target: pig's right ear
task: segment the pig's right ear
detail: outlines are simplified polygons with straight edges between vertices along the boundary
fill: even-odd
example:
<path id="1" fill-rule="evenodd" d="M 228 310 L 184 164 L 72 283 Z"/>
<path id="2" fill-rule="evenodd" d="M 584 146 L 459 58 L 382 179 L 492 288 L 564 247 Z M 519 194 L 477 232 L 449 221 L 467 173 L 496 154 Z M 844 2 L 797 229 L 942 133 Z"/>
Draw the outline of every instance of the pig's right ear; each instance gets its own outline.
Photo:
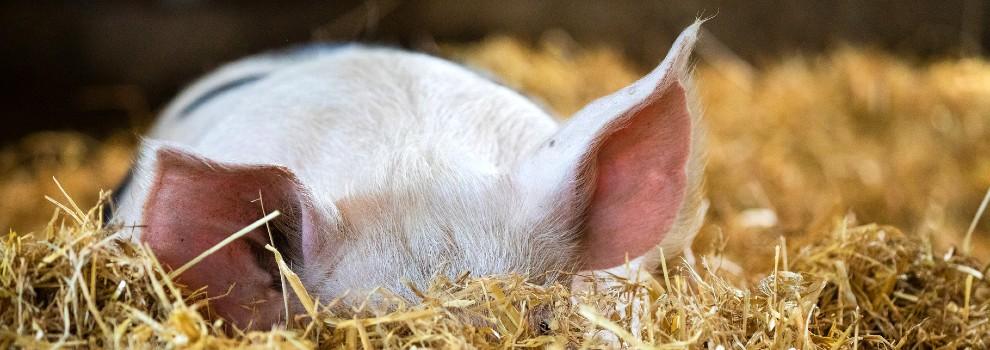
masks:
<path id="1" fill-rule="evenodd" d="M 162 147 L 155 154 L 155 173 L 144 207 L 141 241 L 148 244 L 162 264 L 171 269 L 177 269 L 234 233 L 275 210 L 281 211 L 283 215 L 217 251 L 177 277 L 178 281 L 192 289 L 206 288 L 209 297 L 220 297 L 210 302 L 212 309 L 219 315 L 241 328 L 265 329 L 277 322 L 285 312 L 280 278 L 272 253 L 263 248 L 267 244 L 272 244 L 296 263 L 301 263 L 314 244 L 313 229 L 319 215 L 314 215 L 308 194 L 290 170 L 280 166 L 228 164 L 213 161 L 176 148 Z"/>
<path id="2" fill-rule="evenodd" d="M 699 127 L 691 112 L 687 93 L 688 79 L 688 59 L 695 41 L 700 23 L 696 23 L 681 33 L 663 62 L 650 73 L 631 85 L 591 103 L 578 112 L 529 159 L 521 164 L 518 177 L 527 195 L 535 197 L 536 211 L 562 213 L 554 217 L 571 217 L 580 228 L 581 257 L 585 269 L 603 269 L 622 265 L 627 257 L 631 259 L 646 255 L 662 245 L 670 254 L 689 243 L 695 232 L 686 219 L 697 219 L 703 163 L 697 143 L 700 137 Z"/>

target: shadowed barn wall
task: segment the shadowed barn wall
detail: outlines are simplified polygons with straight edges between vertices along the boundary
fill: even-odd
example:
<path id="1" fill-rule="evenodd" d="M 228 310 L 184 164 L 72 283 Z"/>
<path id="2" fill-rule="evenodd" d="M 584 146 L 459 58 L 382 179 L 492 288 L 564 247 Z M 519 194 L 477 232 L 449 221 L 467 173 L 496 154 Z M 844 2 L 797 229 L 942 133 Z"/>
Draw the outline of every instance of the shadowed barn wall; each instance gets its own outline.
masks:
<path id="1" fill-rule="evenodd" d="M 990 41 L 983 28 L 990 24 L 988 10 L 982 0 L 954 0 L 933 2 L 862 1 L 584 1 L 554 0 L 537 2 L 518 0 L 492 1 L 386 1 L 296 1 L 292 2 L 173 0 L 169 1 L 111 1 L 101 2 L 7 1 L 0 5 L 0 73 L 4 78 L 0 86 L 0 102 L 5 108 L 0 144 L 6 144 L 32 131 L 71 128 L 102 136 L 112 130 L 143 125 L 182 85 L 221 63 L 248 54 L 315 40 L 364 41 L 430 50 L 436 42 L 468 42 L 493 33 L 504 33 L 534 40 L 549 30 L 560 29 L 582 45 L 606 44 L 620 49 L 646 67 L 658 58 L 679 31 L 696 17 L 718 16 L 706 25 L 711 40 L 701 49 L 713 54 L 733 54 L 756 64 L 782 54 L 800 52 L 816 53 L 845 42 L 874 46 L 913 58 L 985 53 Z"/>

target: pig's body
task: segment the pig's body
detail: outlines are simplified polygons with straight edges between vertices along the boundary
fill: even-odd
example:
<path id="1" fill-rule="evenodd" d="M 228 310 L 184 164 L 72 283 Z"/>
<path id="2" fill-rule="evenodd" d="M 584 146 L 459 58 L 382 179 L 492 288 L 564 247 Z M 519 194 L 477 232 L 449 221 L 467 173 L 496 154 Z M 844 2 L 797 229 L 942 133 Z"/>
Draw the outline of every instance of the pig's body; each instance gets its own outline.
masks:
<path id="1" fill-rule="evenodd" d="M 394 223 L 411 226 L 435 226 L 431 216 L 446 215 L 451 220 L 463 219 L 454 208 L 444 208 L 449 201 L 466 200 L 453 191 L 446 193 L 427 187 L 496 190 L 499 174 L 505 173 L 557 130 L 556 121 L 520 95 L 451 63 L 433 57 L 388 49 L 353 46 L 322 52 L 307 53 L 304 57 L 261 57 L 240 62 L 198 83 L 171 105 L 149 135 L 149 139 L 181 147 L 216 162 L 236 164 L 276 164 L 290 169 L 310 190 L 314 203 L 331 203 L 383 192 L 412 192 L 437 196 L 428 202 L 410 199 L 381 204 L 401 206 L 416 222 Z M 483 274 L 505 272 L 512 260 L 496 258 L 478 260 L 492 266 L 466 266 L 454 258 L 457 252 L 435 246 L 437 242 L 401 237 L 411 243 L 402 251 L 379 249 L 373 245 L 410 231 L 370 232 L 393 236 L 352 242 L 365 247 L 345 247 L 341 259 L 354 261 L 367 260 L 374 254 L 382 257 L 366 263 L 368 273 L 342 275 L 330 286 L 367 287 L 383 286 L 402 291 L 401 281 L 386 278 L 396 275 L 381 270 L 401 269 L 399 274 L 414 281 L 427 281 L 439 268 Z M 197 95 L 247 76 L 262 76 L 257 80 L 218 96 L 185 114 L 180 113 Z M 120 217 L 126 222 L 141 223 L 141 205 L 147 197 L 138 194 L 125 196 Z M 529 241 L 512 235 L 492 235 L 486 243 L 493 252 Z M 251 67 L 272 67 L 264 74 Z M 427 173 L 431 183 L 419 183 Z M 455 105 L 448 101 L 466 101 Z M 416 264 L 393 264 L 398 261 Z"/>
<path id="2" fill-rule="evenodd" d="M 115 221 L 140 227 L 121 231 L 149 244 L 173 268 L 275 208 L 287 213 L 272 238 L 260 231 L 223 250 L 181 276 L 194 286 L 208 285 L 210 294 L 221 294 L 233 283 L 232 304 L 214 306 L 239 325 L 277 323 L 282 297 L 277 276 L 260 245 L 273 243 L 288 256 L 311 293 L 325 300 L 382 286 L 414 299 L 402 279 L 423 287 L 434 275 L 526 273 L 538 283 L 568 282 L 561 277 L 580 269 L 614 266 L 625 258 L 619 254 L 648 255 L 658 243 L 671 251 L 682 249 L 696 231 L 701 164 L 690 144 L 698 141 L 680 86 L 695 27 L 682 36 L 676 55 L 637 84 L 590 106 L 562 131 L 548 114 L 520 95 L 452 63 L 424 55 L 388 49 L 349 46 L 294 55 L 263 56 L 234 63 L 192 85 L 170 105 L 149 134 L 131 184 L 122 194 Z M 633 119 L 651 109 L 671 115 L 672 132 L 653 125 L 625 130 L 612 126 L 616 120 Z M 625 212 L 633 214 L 629 237 L 593 233 L 615 232 Z M 645 176 L 643 197 L 628 193 L 613 200 L 605 190 L 627 193 L 640 188 L 630 175 Z M 640 147 L 637 130 L 671 134 Z M 666 166 L 633 171 L 640 153 Z M 619 246 L 597 250 L 586 247 L 615 240 Z M 658 217 L 638 224 L 640 212 Z M 641 204 L 655 193 L 658 204 Z M 262 305 L 247 313 L 242 305 Z M 669 146 L 671 157 L 656 151 Z"/>
<path id="3" fill-rule="evenodd" d="M 264 56 L 235 63 L 197 83 L 170 105 L 148 138 L 185 145 L 211 159 L 230 162 L 283 164 L 294 170 L 299 178 L 316 192 L 339 198 L 351 190 L 367 190 L 374 184 L 364 181 L 403 153 L 435 154 L 458 163 L 471 164 L 481 171 L 506 169 L 549 137 L 557 128 L 557 123 L 543 111 L 515 92 L 485 79 L 457 65 L 434 57 L 390 49 L 347 46 L 334 49 L 283 56 Z M 257 76 L 254 81 L 215 96 L 191 111 L 186 108 L 199 96 L 227 83 Z M 293 145 L 293 153 L 275 145 Z M 465 101 L 453 105 L 449 101 Z"/>

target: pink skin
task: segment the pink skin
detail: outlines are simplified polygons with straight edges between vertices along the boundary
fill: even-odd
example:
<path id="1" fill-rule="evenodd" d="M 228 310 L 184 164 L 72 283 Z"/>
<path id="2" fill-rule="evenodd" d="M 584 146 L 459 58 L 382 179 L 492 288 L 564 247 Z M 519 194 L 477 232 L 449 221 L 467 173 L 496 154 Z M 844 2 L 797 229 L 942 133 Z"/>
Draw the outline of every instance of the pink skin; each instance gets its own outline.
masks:
<path id="1" fill-rule="evenodd" d="M 149 245 L 163 265 L 175 270 L 237 231 L 263 216 L 259 205 L 251 202 L 261 195 L 268 211 L 283 210 L 298 205 L 297 186 L 293 177 L 287 170 L 275 166 L 225 168 L 169 150 L 161 150 L 158 155 L 158 169 L 153 190 L 145 206 L 145 230 L 141 240 Z M 270 242 L 264 225 L 206 258 L 176 279 L 193 290 L 204 287 L 209 297 L 219 297 L 210 303 L 213 311 L 241 328 L 248 328 L 252 323 L 265 327 L 276 322 L 284 312 L 281 289 L 272 255 L 262 248 Z"/>
<path id="2" fill-rule="evenodd" d="M 625 126 L 604 138 L 598 151 L 596 165 L 597 171 L 596 186 L 588 211 L 586 244 L 588 248 L 585 260 L 588 269 L 610 268 L 624 263 L 626 254 L 631 258 L 640 256 L 661 242 L 670 228 L 683 201 L 686 178 L 685 167 L 690 150 L 691 117 L 684 108 L 686 101 L 684 89 L 676 82 L 660 95 L 629 112 L 631 116 Z"/>

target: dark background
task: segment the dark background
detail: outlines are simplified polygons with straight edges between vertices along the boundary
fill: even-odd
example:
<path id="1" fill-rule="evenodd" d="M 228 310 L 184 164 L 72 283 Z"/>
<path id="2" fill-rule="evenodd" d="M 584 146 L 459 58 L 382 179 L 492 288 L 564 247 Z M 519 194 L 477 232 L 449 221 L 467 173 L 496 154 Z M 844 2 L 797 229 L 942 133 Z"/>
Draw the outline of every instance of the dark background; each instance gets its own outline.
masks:
<path id="1" fill-rule="evenodd" d="M 252 53 L 313 41 L 367 41 L 431 51 L 437 42 L 471 42 L 493 33 L 507 33 L 533 41 L 548 30 L 561 29 L 583 45 L 605 44 L 622 50 L 647 68 L 661 57 L 676 34 L 697 17 L 717 16 L 704 26 L 709 32 L 701 49 L 737 56 L 758 66 L 774 58 L 799 52 L 813 54 L 847 43 L 871 46 L 917 60 L 976 55 L 990 51 L 990 5 L 984 0 L 915 1 L 641 1 L 473 1 L 229 1 L 175 0 L 167 1 L 7 1 L 0 4 L 0 76 L 0 104 L 4 110 L 0 126 L 0 146 L 33 131 L 68 128 L 86 131 L 98 136 L 114 130 L 142 125 L 184 84 L 224 62 Z"/>

